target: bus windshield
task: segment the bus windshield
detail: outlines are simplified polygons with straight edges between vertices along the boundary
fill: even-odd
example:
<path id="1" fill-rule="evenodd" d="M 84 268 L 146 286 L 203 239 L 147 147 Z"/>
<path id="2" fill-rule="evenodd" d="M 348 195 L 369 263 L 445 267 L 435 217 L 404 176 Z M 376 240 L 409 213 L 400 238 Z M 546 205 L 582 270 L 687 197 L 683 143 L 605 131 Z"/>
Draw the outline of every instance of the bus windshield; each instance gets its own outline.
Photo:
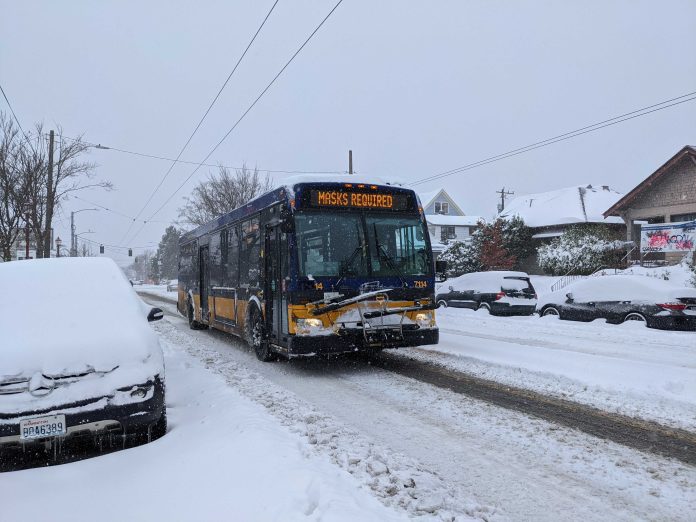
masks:
<path id="1" fill-rule="evenodd" d="M 430 254 L 426 243 L 424 226 L 418 216 L 405 216 L 376 212 L 355 213 L 341 212 L 330 213 L 320 212 L 300 212 L 295 215 L 295 224 L 300 276 L 366 277 L 399 277 L 426 276 L 432 273 Z"/>

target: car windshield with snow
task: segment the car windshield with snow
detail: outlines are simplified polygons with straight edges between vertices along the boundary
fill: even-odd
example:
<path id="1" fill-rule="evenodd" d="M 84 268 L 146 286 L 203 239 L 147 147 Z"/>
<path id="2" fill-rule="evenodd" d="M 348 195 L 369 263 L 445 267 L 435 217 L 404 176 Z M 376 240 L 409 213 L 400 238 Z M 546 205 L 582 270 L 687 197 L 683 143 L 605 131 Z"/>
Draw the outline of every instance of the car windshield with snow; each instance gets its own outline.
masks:
<path id="1" fill-rule="evenodd" d="M 626 321 L 640 321 L 652 328 L 682 330 L 696 330 L 696 289 L 680 287 L 659 279 L 644 276 L 624 275 L 610 275 L 612 276 L 591 277 L 568 286 L 558 291 L 547 294 L 538 302 L 538 311 L 543 316 L 557 316 L 563 319 L 578 321 L 591 321 L 597 319 L 605 319 L 610 323 L 617 324 Z"/>
<path id="2" fill-rule="evenodd" d="M 436 299 L 438 306 L 488 310 L 493 315 L 531 315 L 535 310 L 537 302 L 537 295 L 528 275 L 524 272 L 504 271 L 490 271 L 469 273 L 451 280 L 443 286 L 437 294 Z"/>
<path id="3" fill-rule="evenodd" d="M 87 441 L 120 445 L 148 440 L 161 436 L 166 431 L 166 418 L 163 357 L 158 339 L 147 322 L 162 318 L 162 310 L 145 308 L 121 271 L 112 260 L 105 258 L 63 258 L 0 264 L 0 286 L 7 297 L 0 303 L 0 319 L 3 339 L 0 353 L 0 451 L 6 464 L 13 451 L 25 452 L 30 446 L 50 449 L 56 454 Z"/>

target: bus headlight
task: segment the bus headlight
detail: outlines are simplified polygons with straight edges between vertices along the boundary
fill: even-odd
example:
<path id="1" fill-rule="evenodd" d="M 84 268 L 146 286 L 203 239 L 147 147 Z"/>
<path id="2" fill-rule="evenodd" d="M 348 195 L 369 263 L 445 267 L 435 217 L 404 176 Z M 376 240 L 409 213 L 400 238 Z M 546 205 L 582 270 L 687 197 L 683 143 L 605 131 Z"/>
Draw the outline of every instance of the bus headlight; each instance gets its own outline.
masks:
<path id="1" fill-rule="evenodd" d="M 433 327 L 435 322 L 432 312 L 421 312 L 415 315 L 415 320 L 416 324 L 422 328 L 428 328 Z"/>
<path id="2" fill-rule="evenodd" d="M 316 318 L 297 318 L 296 321 L 296 333 L 299 335 L 310 335 L 319 331 L 323 329 L 323 323 L 320 319 Z"/>

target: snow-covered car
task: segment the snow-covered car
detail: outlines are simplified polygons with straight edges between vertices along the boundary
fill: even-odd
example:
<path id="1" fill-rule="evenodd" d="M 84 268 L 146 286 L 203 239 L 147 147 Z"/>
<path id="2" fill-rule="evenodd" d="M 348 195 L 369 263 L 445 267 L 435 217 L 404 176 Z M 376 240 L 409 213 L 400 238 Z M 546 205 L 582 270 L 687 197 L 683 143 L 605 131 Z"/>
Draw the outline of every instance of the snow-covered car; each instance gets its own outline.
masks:
<path id="1" fill-rule="evenodd" d="M 696 330 L 696 289 L 675 286 L 666 281 L 641 275 L 606 275 L 608 276 L 591 277 L 574 283 L 558 291 L 544 295 L 538 302 L 538 310 L 541 316 L 558 316 L 562 319 L 581 321 L 589 321 L 602 318 L 615 325 L 626 321 L 642 321 L 652 328 L 665 329 Z"/>
<path id="2" fill-rule="evenodd" d="M 178 279 L 174 279 L 169 281 L 168 280 L 166 288 L 167 292 L 171 292 L 179 290 L 178 289 Z"/>
<path id="3" fill-rule="evenodd" d="M 508 271 L 489 271 L 487 272 L 477 272 L 466 274 L 451 280 L 446 288 L 441 288 L 436 295 L 436 303 L 441 307 L 453 307 L 488 310 L 492 315 L 530 315 L 534 313 L 537 303 L 537 295 L 528 275 L 524 272 Z"/>
<path id="4" fill-rule="evenodd" d="M 4 263 L 0 265 L 0 286 L 3 292 L 0 311 L 0 462 L 16 450 L 41 447 L 58 451 L 82 441 L 99 441 L 113 444 L 136 443 L 157 438 L 166 432 L 166 414 L 163 354 L 157 336 L 147 323 L 162 318 L 162 309 L 146 308 L 116 264 L 109 258 L 55 258 Z"/>

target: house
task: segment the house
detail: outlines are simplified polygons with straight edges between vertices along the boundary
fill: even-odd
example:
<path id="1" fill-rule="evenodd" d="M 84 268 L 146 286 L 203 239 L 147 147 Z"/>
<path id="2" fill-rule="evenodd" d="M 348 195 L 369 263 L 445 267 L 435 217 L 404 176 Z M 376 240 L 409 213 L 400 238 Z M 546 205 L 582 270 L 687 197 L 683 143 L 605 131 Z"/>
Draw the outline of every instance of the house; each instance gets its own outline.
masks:
<path id="1" fill-rule="evenodd" d="M 443 252 L 447 247 L 447 243 L 453 241 L 466 241 L 477 227 L 479 221 L 483 219 L 479 216 L 467 216 L 443 188 L 435 191 L 419 194 L 420 199 L 424 212 L 430 235 L 432 250 L 437 255 Z"/>
<path id="2" fill-rule="evenodd" d="M 620 199 L 607 207 L 603 214 L 608 218 L 622 218 L 627 225 L 626 230 L 626 239 L 640 246 L 641 224 L 677 223 L 696 220 L 696 147 L 687 145 L 680 150 L 665 163 Z M 668 262 L 677 262 L 683 258 L 683 253 L 675 252 L 673 253 L 658 253 L 654 256 L 655 260 L 664 260 Z"/>
<path id="3" fill-rule="evenodd" d="M 563 234 L 570 226 L 586 224 L 604 224 L 615 231 L 617 239 L 623 236 L 625 228 L 624 220 L 618 216 L 604 217 L 604 209 L 608 208 L 624 196 L 606 185 L 583 184 L 551 191 L 520 196 L 512 200 L 498 216 L 504 218 L 518 216 L 531 228 L 536 249 L 540 246 Z M 522 269 L 530 273 L 540 273 L 535 254 L 522 262 Z"/>

